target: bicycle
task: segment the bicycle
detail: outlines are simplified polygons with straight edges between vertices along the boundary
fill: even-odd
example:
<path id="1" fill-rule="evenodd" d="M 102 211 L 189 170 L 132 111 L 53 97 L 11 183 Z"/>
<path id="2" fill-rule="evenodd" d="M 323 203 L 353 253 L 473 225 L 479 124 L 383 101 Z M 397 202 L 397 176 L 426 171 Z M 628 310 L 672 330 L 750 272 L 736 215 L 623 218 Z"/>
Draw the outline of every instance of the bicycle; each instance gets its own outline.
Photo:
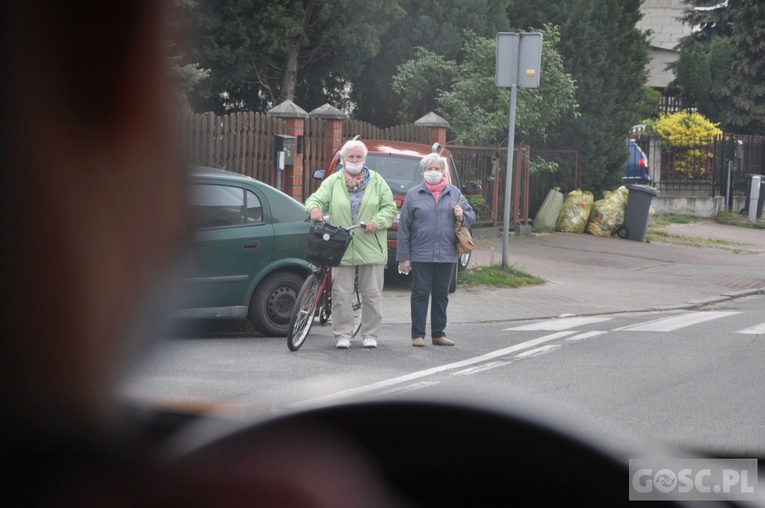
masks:
<path id="1" fill-rule="evenodd" d="M 298 294 L 290 320 L 287 337 L 288 348 L 292 351 L 296 351 L 301 347 L 308 335 L 315 319 L 318 315 L 320 325 L 325 326 L 331 317 L 332 307 L 332 266 L 328 264 L 319 264 L 308 277 L 303 284 Z M 362 303 L 358 287 L 358 269 L 356 269 L 352 301 L 352 305 L 354 313 L 354 324 L 352 337 L 356 336 L 361 326 L 362 312 Z M 349 228 L 339 228 L 349 232 L 354 229 L 366 227 L 366 223 L 362 222 Z"/>

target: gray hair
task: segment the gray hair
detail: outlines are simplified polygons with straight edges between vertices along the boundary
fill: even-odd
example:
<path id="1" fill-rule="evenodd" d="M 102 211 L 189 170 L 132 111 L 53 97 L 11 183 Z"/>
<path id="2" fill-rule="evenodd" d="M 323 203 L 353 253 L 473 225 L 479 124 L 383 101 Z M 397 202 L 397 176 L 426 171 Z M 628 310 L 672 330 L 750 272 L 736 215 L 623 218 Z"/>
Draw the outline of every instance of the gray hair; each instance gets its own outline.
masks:
<path id="1" fill-rule="evenodd" d="M 422 158 L 419 164 L 419 169 L 421 173 L 424 173 L 428 167 L 432 165 L 433 162 L 437 162 L 441 167 L 443 172 L 446 173 L 448 170 L 448 166 L 446 158 L 441 156 L 436 153 L 430 153 Z"/>
<path id="2" fill-rule="evenodd" d="M 361 147 L 363 155 L 365 160 L 368 152 L 366 145 L 362 141 L 358 140 L 348 140 L 343 146 L 340 151 L 340 156 L 344 159 L 348 151 L 353 148 Z"/>

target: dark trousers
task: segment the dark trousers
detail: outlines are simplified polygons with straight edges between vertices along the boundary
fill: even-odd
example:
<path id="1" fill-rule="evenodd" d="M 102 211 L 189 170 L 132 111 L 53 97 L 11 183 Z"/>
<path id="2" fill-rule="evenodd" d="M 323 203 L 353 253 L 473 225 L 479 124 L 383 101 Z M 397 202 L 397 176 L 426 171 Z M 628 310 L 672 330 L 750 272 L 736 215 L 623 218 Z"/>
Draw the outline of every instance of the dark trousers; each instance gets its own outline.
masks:
<path id="1" fill-rule="evenodd" d="M 412 262 L 412 287 L 411 302 L 412 338 L 425 337 L 427 316 L 429 303 L 431 303 L 431 338 L 437 338 L 445 336 L 445 329 L 447 322 L 447 312 L 449 289 L 454 269 L 454 263 Z"/>

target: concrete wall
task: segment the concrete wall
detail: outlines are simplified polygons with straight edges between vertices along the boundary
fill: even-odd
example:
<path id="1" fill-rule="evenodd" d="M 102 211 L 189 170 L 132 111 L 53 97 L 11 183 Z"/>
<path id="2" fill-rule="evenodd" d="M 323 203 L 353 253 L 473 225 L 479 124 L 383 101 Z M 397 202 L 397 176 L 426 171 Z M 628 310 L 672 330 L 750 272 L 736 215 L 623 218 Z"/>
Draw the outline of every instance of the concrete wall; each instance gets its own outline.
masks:
<path id="1" fill-rule="evenodd" d="M 660 195 L 652 199 L 652 206 L 656 214 L 663 215 L 687 215 L 704 218 L 710 218 L 716 216 L 719 211 L 725 207 L 725 202 L 724 197 L 702 197 L 680 196 L 662 196 Z M 744 208 L 744 202 L 745 200 L 743 196 L 734 197 L 733 211 L 737 212 Z"/>

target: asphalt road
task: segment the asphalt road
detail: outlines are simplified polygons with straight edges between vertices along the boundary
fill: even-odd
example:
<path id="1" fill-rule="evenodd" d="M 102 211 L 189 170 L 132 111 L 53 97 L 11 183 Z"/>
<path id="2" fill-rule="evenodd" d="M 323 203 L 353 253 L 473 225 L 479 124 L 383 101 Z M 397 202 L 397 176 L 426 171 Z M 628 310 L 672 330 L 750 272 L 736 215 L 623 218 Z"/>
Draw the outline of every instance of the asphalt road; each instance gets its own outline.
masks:
<path id="1" fill-rule="evenodd" d="M 215 413 L 234 418 L 255 418 L 327 404 L 380 397 L 437 397 L 455 400 L 480 400 L 501 406 L 523 408 L 593 433 L 616 447 L 632 438 L 691 449 L 765 454 L 765 409 L 760 396 L 765 377 L 760 361 L 765 355 L 765 296 L 755 295 L 697 309 L 504 322 L 451 325 L 454 337 L 462 337 L 457 347 L 410 347 L 407 324 L 384 324 L 379 347 L 371 351 L 356 347 L 346 350 L 334 350 L 330 328 L 316 327 L 299 352 L 289 352 L 284 338 L 266 338 L 242 332 L 203 338 L 176 338 L 162 342 L 123 386 L 122 395 L 147 404 L 214 409 Z"/>

